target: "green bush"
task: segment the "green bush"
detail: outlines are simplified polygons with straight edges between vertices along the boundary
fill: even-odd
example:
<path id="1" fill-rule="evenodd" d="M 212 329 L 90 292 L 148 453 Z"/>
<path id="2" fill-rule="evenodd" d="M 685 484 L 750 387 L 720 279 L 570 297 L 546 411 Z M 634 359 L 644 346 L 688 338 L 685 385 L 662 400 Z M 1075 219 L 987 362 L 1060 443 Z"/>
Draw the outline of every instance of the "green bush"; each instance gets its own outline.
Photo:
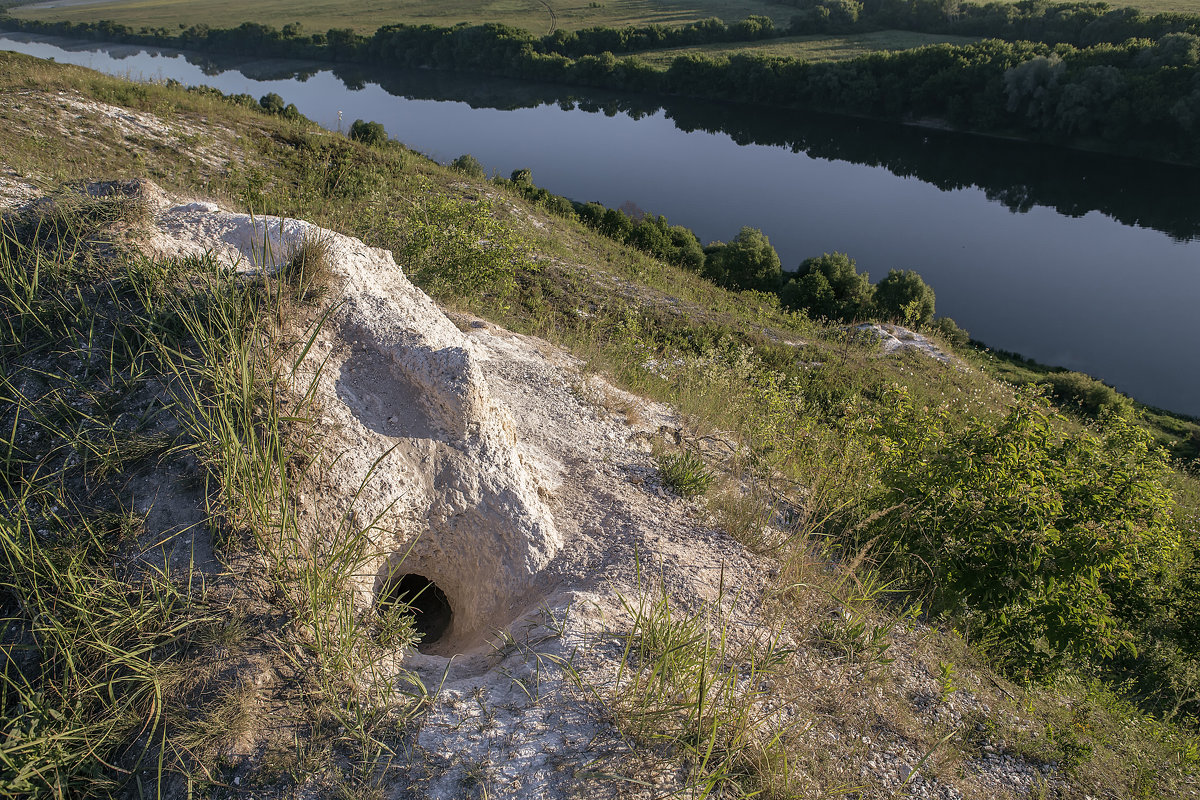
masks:
<path id="1" fill-rule="evenodd" d="M 904 394 L 897 394 L 883 456 L 889 463 L 871 532 L 892 542 L 900 554 L 898 565 L 909 581 L 926 587 L 941 608 L 996 639 L 1014 667 L 1029 673 L 1049 673 L 1068 660 L 1104 658 L 1132 647 L 1133 627 L 1152 610 L 1173 572 L 1179 540 L 1171 519 L 1172 497 L 1165 482 L 1170 471 L 1166 455 L 1147 433 L 1120 416 L 1108 415 L 1099 430 L 1064 436 L 1044 397 L 1025 396 L 1000 421 L 974 420 L 964 431 L 950 432 L 941 417 L 914 410 Z"/>
<path id="2" fill-rule="evenodd" d="M 874 290 L 866 273 L 857 274 L 855 261 L 843 253 L 834 252 L 804 260 L 800 265 L 795 278 L 790 279 L 780 292 L 781 300 L 785 306 L 797 310 L 803 309 L 812 316 L 845 321 L 852 321 L 864 318 L 869 314 Z"/>
<path id="3" fill-rule="evenodd" d="M 712 280 L 720 285 L 737 289 L 756 289 L 772 291 L 778 288 L 782 273 L 779 256 L 771 245 L 767 236 L 755 228 L 744 226 L 735 238 L 728 243 L 715 242 L 706 249 L 705 274 Z"/>
<path id="4" fill-rule="evenodd" d="M 284 113 L 285 105 L 282 97 L 276 93 L 268 93 L 259 100 L 259 104 L 262 110 L 267 113 L 278 115 Z"/>
<path id="5" fill-rule="evenodd" d="M 1124 413 L 1132 409 L 1131 401 L 1111 387 L 1085 374 L 1077 372 L 1060 372 L 1047 375 L 1044 380 L 1052 395 L 1062 403 L 1076 406 L 1084 413 L 1093 417 L 1098 417 L 1107 412 Z"/>
<path id="6" fill-rule="evenodd" d="M 933 289 L 926 284 L 917 272 L 910 270 L 890 270 L 888 275 L 875 287 L 874 301 L 878 312 L 882 318 L 896 321 L 911 327 L 918 327 L 926 324 L 933 319 L 935 308 L 935 295 Z"/>
<path id="7" fill-rule="evenodd" d="M 960 327 L 951 317 L 941 317 L 933 321 L 932 328 L 938 334 L 949 344 L 953 347 L 960 348 L 967 346 L 970 340 L 969 333 Z"/>
<path id="8" fill-rule="evenodd" d="M 486 177 L 486 171 L 480 162 L 469 153 L 461 155 L 452 162 L 450 166 L 454 169 L 471 177 L 478 178 L 482 178 Z"/>
<path id="9" fill-rule="evenodd" d="M 358 118 L 351 126 L 348 136 L 353 140 L 358 141 L 368 146 L 378 146 L 388 142 L 388 137 L 383 125 L 377 122 L 368 122 Z"/>
<path id="10" fill-rule="evenodd" d="M 408 226 L 405 245 L 401 250 L 407 270 L 421 287 L 435 295 L 463 297 L 485 293 L 503 297 L 513 290 L 518 270 L 532 270 L 537 267 L 532 260 L 530 246 L 511 226 L 496 217 L 493 206 L 488 201 L 470 202 L 429 193 Z"/>

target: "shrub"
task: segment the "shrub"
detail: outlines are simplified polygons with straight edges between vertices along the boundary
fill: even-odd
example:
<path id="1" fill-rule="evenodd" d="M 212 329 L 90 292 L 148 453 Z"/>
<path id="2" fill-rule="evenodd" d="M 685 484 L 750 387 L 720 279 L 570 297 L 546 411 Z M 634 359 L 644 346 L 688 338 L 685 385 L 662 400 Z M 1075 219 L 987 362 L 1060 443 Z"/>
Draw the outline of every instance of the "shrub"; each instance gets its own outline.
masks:
<path id="1" fill-rule="evenodd" d="M 503 297 L 513 290 L 518 269 L 535 270 L 529 245 L 515 230 L 495 216 L 493 206 L 487 201 L 469 202 L 431 194 L 423 200 L 418 213 L 412 219 L 402 251 L 407 269 L 418 284 L 434 295 L 464 297 L 484 292 Z"/>
<path id="2" fill-rule="evenodd" d="M 563 196 L 552 194 L 548 194 L 543 203 L 546 210 L 558 216 L 570 219 L 575 217 L 575 210 L 571 201 Z"/>
<path id="3" fill-rule="evenodd" d="M 353 140 L 358 141 L 368 146 L 378 146 L 388 142 L 388 137 L 383 125 L 377 122 L 367 122 L 358 118 L 351 126 L 348 136 Z"/>
<path id="4" fill-rule="evenodd" d="M 857 274 L 855 261 L 843 253 L 834 252 L 807 259 L 800 264 L 796 277 L 788 281 L 781 292 L 781 301 L 790 308 L 806 310 L 811 316 L 851 321 L 865 317 L 870 311 L 873 289 L 870 284 L 868 274 Z"/>
<path id="5" fill-rule="evenodd" d="M 962 432 L 948 433 L 941 418 L 914 411 L 904 395 L 898 393 L 886 455 L 891 465 L 883 478 L 887 488 L 875 501 L 881 515 L 870 526 L 875 534 L 888 538 L 899 549 L 901 571 L 936 595 L 939 606 L 995 637 L 1015 667 L 1028 673 L 1049 673 L 1071 658 L 1103 658 L 1132 647 L 1132 628 L 1137 620 L 1150 612 L 1173 567 L 1179 541 L 1171 519 L 1172 497 L 1164 482 L 1169 472 L 1168 459 L 1149 434 L 1119 416 L 1109 415 L 1100 429 L 1068 437 L 1057 430 L 1046 400 L 1036 394 L 1022 398 L 1001 421 L 976 420 Z"/>
<path id="6" fill-rule="evenodd" d="M 469 153 L 461 155 L 452 162 L 450 166 L 455 170 L 474 178 L 482 178 L 486 177 L 486 171 L 480 162 Z"/>
<path id="7" fill-rule="evenodd" d="M 730 243 L 713 243 L 706 251 L 705 271 L 707 277 L 719 284 L 730 288 L 772 290 L 777 290 L 781 276 L 781 264 L 778 254 L 771 245 L 767 236 L 757 229 L 745 225 Z"/>
<path id="8" fill-rule="evenodd" d="M 259 105 L 264 112 L 277 115 L 284 113 L 285 105 L 282 97 L 275 93 L 268 93 L 259 100 Z"/>
<path id="9" fill-rule="evenodd" d="M 961 348 L 967 346 L 970 340 L 969 333 L 960 327 L 952 318 L 946 317 L 935 319 L 932 326 L 934 331 L 940 335 L 947 343 L 956 348 Z"/>
<path id="10" fill-rule="evenodd" d="M 1085 374 L 1077 372 L 1058 372 L 1047 375 L 1044 380 L 1053 396 L 1064 404 L 1073 405 L 1086 414 L 1097 418 L 1107 412 L 1125 413 L 1132 409 L 1131 401 L 1111 387 Z"/>
<path id="11" fill-rule="evenodd" d="M 935 295 L 933 289 L 925 283 L 917 272 L 910 270 L 891 270 L 888 275 L 876 286 L 874 300 L 877 310 L 882 317 L 900 322 L 910 327 L 923 326 L 933 319 L 935 307 Z"/>

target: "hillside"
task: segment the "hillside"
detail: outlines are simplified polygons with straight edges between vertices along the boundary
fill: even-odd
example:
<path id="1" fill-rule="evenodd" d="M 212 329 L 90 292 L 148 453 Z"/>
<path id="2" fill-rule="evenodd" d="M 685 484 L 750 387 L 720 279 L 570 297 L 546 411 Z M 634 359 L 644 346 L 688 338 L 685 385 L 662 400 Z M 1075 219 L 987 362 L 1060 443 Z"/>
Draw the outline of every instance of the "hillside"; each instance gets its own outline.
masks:
<path id="1" fill-rule="evenodd" d="M 1185 797 L 1197 792 L 1191 554 L 1196 540 L 1196 483 L 1133 425 L 1064 415 L 986 375 L 980 355 L 894 327 L 888 337 L 783 311 L 773 294 L 727 291 L 530 202 L 518 191 L 439 166 L 393 142 L 372 147 L 199 90 L 122 82 L 82 70 L 0 53 L 0 202 L 3 206 L 3 486 L 4 730 L 0 787 L 39 796 L 478 797 L 668 796 Z M 986 508 L 999 546 L 1011 516 L 1057 513 L 1053 524 L 1112 559 L 1098 563 L 1064 545 L 1035 569 L 1107 595 L 1027 593 L 994 606 L 952 583 L 911 531 L 936 535 L 939 516 L 958 514 L 955 492 Z M 969 453 L 1010 470 L 971 484 L 968 471 L 921 472 Z M 1077 614 L 1065 639 L 1052 614 L 1068 602 Z M 980 494 L 1013 477 L 1015 497 Z M 1013 465 L 990 442 L 1024 448 Z M 962 477 L 940 506 L 937 482 Z"/>

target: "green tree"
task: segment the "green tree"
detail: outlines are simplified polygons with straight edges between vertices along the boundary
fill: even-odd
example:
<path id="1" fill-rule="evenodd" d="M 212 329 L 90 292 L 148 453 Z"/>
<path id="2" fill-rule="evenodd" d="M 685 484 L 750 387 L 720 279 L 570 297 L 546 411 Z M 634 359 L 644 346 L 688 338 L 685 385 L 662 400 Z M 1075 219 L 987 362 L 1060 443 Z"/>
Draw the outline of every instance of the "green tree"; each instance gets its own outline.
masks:
<path id="1" fill-rule="evenodd" d="M 665 260 L 670 256 L 671 246 L 670 237 L 662 225 L 656 224 L 654 217 L 648 215 L 638 222 L 629 233 L 627 240 L 629 244 L 636 247 L 661 259 Z"/>
<path id="2" fill-rule="evenodd" d="M 481 163 L 470 154 L 462 154 L 452 162 L 450 166 L 454 169 L 471 177 L 478 178 L 482 178 L 486 176 L 485 170 Z"/>
<path id="3" fill-rule="evenodd" d="M 873 291 L 867 273 L 857 273 L 855 261 L 843 253 L 834 252 L 807 259 L 800 264 L 795 278 L 791 279 L 781 292 L 781 302 L 792 309 L 804 309 L 813 316 L 850 321 L 864 317 L 870 313 Z"/>
<path id="4" fill-rule="evenodd" d="M 259 100 L 259 104 L 263 111 L 277 115 L 282 114 L 285 108 L 285 104 L 282 97 L 278 94 L 273 92 L 265 95 Z"/>
<path id="5" fill-rule="evenodd" d="M 684 226 L 676 225 L 669 228 L 669 234 L 674 251 L 674 259 L 683 267 L 694 272 L 699 272 L 704 268 L 705 256 L 703 248 L 693 231 Z"/>
<path id="6" fill-rule="evenodd" d="M 388 137 L 385 129 L 382 124 L 374 121 L 368 122 L 358 118 L 351 126 L 349 133 L 351 139 L 369 146 L 377 146 L 388 142 Z"/>
<path id="7" fill-rule="evenodd" d="M 734 239 L 727 243 L 715 242 L 706 249 L 705 273 L 707 277 L 724 286 L 740 289 L 774 290 L 778 288 L 782 273 L 779 256 L 763 231 L 745 225 Z"/>
<path id="8" fill-rule="evenodd" d="M 599 229 L 602 234 L 617 241 L 625 241 L 633 227 L 633 222 L 628 216 L 618 209 L 606 208 L 603 213 L 599 225 Z"/>
<path id="9" fill-rule="evenodd" d="M 933 289 L 925 283 L 917 272 L 910 270 L 891 270 L 888 275 L 876 286 L 874 298 L 876 308 L 882 317 L 894 320 L 910 326 L 921 326 L 927 324 L 933 318 L 935 307 L 935 295 Z"/>

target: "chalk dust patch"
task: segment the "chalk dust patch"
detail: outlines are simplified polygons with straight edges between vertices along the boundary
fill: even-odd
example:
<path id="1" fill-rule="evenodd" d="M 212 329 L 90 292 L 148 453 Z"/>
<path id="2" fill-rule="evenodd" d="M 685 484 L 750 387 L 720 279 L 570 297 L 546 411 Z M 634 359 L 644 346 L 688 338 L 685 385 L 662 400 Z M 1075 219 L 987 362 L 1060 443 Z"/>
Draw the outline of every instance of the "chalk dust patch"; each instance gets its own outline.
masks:
<path id="1" fill-rule="evenodd" d="M 0 161 L 0 210 L 11 210 L 16 209 L 30 202 L 41 194 L 34 185 L 23 179 L 19 173 L 5 166 Z"/>
<path id="2" fill-rule="evenodd" d="M 125 139 L 142 140 L 170 148 L 185 155 L 195 163 L 214 169 L 223 168 L 227 163 L 220 144 L 211 142 L 214 127 L 197 125 L 181 120 L 164 121 L 160 116 L 88 99 L 73 93 L 59 92 L 54 95 L 56 106 L 51 112 L 48 121 L 65 137 L 96 133 L 88 129 L 87 124 L 110 129 Z"/>

